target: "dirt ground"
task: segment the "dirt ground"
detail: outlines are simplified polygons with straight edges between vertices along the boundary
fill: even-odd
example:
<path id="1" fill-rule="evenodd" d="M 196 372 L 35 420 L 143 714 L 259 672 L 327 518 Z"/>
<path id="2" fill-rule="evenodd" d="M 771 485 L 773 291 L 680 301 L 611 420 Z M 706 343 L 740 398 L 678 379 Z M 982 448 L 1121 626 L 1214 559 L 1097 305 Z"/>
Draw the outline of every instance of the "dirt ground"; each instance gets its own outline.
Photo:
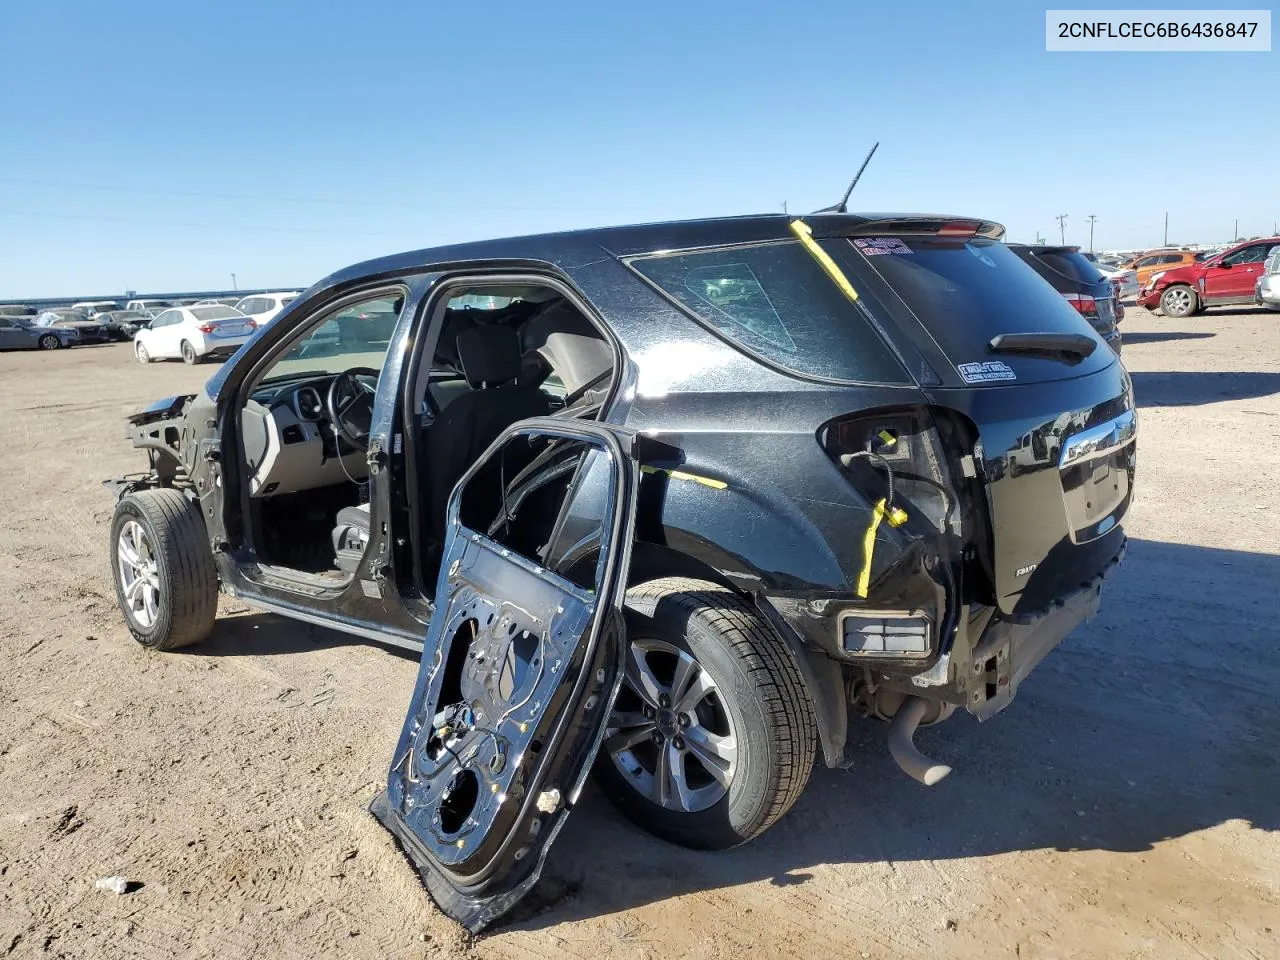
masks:
<path id="1" fill-rule="evenodd" d="M 279 957 L 696 958 L 780 957 L 1280 958 L 1280 615 L 1280 315 L 1253 310 L 1170 321 L 1132 308 L 1123 326 L 1141 412 L 1139 484 L 1127 562 L 1105 592 L 1103 612 L 1038 668 L 1009 709 L 982 727 L 966 717 L 921 733 L 921 745 L 956 770 L 943 784 L 925 789 L 902 775 L 887 757 L 880 726 L 854 724 L 850 770 L 818 769 L 797 808 L 758 842 L 725 854 L 690 853 L 642 835 L 591 792 L 560 838 L 538 895 L 543 905 L 515 923 L 472 941 L 434 910 L 410 867 L 364 809 L 383 778 L 417 667 L 413 657 L 227 604 L 212 641 L 185 654 L 151 655 L 132 642 L 117 611 L 105 561 L 111 500 L 99 481 L 144 465 L 123 438 L 122 416 L 151 399 L 196 388 L 213 368 L 135 364 L 126 345 L 0 355 L 0 919 L 0 956 L 275 958 Z M 134 882 L 125 896 L 95 890 L 94 880 L 117 873 Z"/>

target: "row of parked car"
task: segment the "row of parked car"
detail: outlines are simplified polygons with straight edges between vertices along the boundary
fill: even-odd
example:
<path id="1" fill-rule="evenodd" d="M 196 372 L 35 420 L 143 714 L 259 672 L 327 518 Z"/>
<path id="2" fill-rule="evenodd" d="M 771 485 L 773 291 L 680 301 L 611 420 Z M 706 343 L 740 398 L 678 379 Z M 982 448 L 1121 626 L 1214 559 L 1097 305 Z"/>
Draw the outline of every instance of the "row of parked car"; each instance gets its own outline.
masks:
<path id="1" fill-rule="evenodd" d="M 143 364 L 157 359 L 180 358 L 192 364 L 209 357 L 229 355 L 254 333 L 257 327 L 271 319 L 299 294 L 295 291 L 256 294 L 238 298 L 213 298 L 183 302 L 158 299 L 133 299 L 121 306 L 120 301 L 84 301 L 67 306 L 39 311 L 24 304 L 0 305 L 0 349 L 57 349 L 81 344 L 133 341 L 135 355 Z"/>

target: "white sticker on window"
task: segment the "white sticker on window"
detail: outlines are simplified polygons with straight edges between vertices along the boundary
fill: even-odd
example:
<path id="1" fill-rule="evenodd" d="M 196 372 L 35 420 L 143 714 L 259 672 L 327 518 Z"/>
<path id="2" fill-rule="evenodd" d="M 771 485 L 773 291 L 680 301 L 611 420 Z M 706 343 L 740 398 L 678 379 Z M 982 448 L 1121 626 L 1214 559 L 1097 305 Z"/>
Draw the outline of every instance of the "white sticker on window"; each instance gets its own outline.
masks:
<path id="1" fill-rule="evenodd" d="M 853 241 L 858 250 L 866 256 L 882 255 L 887 254 L 908 255 L 914 253 L 902 240 L 895 238 L 858 238 Z"/>
<path id="2" fill-rule="evenodd" d="M 1016 375 L 1008 365 L 1000 361 L 988 361 L 984 362 L 972 362 L 959 364 L 957 368 L 966 383 L 971 384 L 1016 380 Z"/>

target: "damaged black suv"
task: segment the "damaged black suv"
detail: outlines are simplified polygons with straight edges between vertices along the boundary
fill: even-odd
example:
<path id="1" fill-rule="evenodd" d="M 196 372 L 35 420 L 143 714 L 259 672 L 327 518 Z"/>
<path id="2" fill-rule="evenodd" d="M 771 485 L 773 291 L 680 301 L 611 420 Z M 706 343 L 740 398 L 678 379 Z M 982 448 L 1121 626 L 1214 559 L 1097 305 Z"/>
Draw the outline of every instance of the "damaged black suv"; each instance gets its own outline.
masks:
<path id="1" fill-rule="evenodd" d="M 984 720 L 1007 705 L 1029 670 L 1097 607 L 1103 578 L 1122 556 L 1135 467 L 1136 421 L 1129 376 L 1092 327 L 1004 244 L 999 224 L 955 217 L 821 214 L 809 217 L 759 216 L 593 230 L 453 246 L 389 257 L 335 273 L 298 298 L 226 363 L 200 394 L 163 400 L 130 418 L 129 436 L 151 459 L 148 473 L 121 481 L 110 541 L 111 566 L 127 625 L 139 642 L 162 651 L 203 639 L 213 627 L 218 589 L 266 610 L 424 653 L 377 816 L 396 834 L 444 910 L 476 930 L 529 889 L 589 770 L 623 813 L 656 835 L 687 846 L 723 849 L 761 834 L 797 800 L 818 752 L 829 766 L 842 760 L 849 714 L 889 721 L 887 745 L 906 773 L 929 785 L 949 772 L 914 749 L 913 732 L 962 708 Z"/>

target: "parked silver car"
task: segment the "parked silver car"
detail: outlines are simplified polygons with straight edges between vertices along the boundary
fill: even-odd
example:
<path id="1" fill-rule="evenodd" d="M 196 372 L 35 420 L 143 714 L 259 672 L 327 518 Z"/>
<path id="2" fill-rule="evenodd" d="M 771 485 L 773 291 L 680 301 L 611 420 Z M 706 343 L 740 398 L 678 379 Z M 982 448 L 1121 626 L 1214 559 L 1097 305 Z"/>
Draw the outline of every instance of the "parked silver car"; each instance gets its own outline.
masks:
<path id="1" fill-rule="evenodd" d="M 79 334 L 74 328 L 37 325 L 32 317 L 24 316 L 0 316 L 0 350 L 9 349 L 57 349 L 74 345 L 79 342 Z"/>
<path id="2" fill-rule="evenodd" d="M 1263 272 L 1255 286 L 1255 303 L 1276 310 L 1280 310 L 1280 246 L 1272 250 L 1264 265 Z"/>

